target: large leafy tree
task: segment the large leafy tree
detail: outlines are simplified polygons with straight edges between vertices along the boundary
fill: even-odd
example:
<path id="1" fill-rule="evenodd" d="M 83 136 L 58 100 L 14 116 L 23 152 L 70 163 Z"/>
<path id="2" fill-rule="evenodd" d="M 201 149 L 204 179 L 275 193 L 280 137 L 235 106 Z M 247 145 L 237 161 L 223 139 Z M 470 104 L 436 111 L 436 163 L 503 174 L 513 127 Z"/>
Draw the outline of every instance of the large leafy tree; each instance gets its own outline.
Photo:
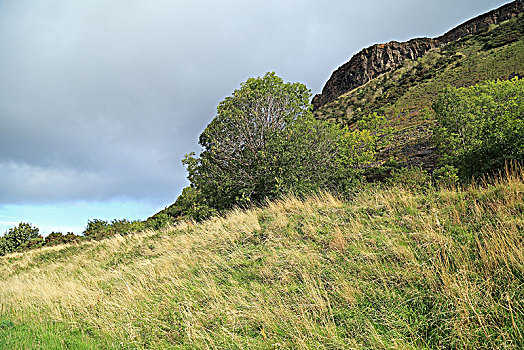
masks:
<path id="1" fill-rule="evenodd" d="M 337 136 L 340 131 L 336 128 L 314 119 L 311 115 L 310 101 L 311 93 L 302 83 L 286 83 L 273 73 L 268 73 L 262 77 L 248 79 L 241 87 L 219 104 L 216 116 L 200 136 L 199 142 L 203 150 L 197 158 L 194 154 L 187 155 L 184 160 L 189 172 L 188 178 L 200 199 L 212 208 L 221 210 L 232 206 L 258 202 L 291 191 L 299 194 L 309 192 L 333 183 L 334 170 L 337 166 L 338 146 Z"/>

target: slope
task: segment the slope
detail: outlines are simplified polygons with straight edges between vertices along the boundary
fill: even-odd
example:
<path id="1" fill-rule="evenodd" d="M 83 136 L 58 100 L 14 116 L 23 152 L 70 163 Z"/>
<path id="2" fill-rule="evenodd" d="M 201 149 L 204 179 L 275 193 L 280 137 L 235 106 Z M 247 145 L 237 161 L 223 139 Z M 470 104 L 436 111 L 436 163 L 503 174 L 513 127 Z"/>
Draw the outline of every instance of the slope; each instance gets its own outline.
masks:
<path id="1" fill-rule="evenodd" d="M 409 166 L 422 166 L 429 169 L 434 168 L 437 160 L 431 138 L 432 134 L 433 116 L 431 106 L 440 90 L 447 86 L 468 86 L 488 80 L 507 79 L 516 76 L 524 76 L 524 17 L 521 15 L 497 25 L 493 25 L 486 31 L 451 42 L 441 47 L 435 47 L 423 56 L 415 60 L 405 60 L 400 67 L 382 75 L 324 105 L 314 112 L 316 117 L 350 125 L 369 113 L 376 112 L 389 116 L 396 131 L 392 143 L 382 149 L 379 159 L 386 160 L 392 157 Z"/>
<path id="2" fill-rule="evenodd" d="M 524 172 L 515 171 L 491 184 L 475 185 L 460 189 L 426 189 L 421 193 L 399 186 L 367 189 L 347 203 L 326 194 L 303 201 L 293 198 L 270 203 L 264 208 L 232 212 L 197 225 L 188 223 L 162 231 L 152 231 L 94 242 L 45 248 L 20 254 L 11 254 L 0 258 L 0 348 L 13 348 L 12 337 L 34 336 L 22 349 L 54 348 L 188 349 L 199 348 L 400 348 L 404 349 L 445 348 L 521 348 L 524 344 L 524 253 L 523 247 L 524 218 Z M 57 338 L 75 340 L 60 343 Z"/>

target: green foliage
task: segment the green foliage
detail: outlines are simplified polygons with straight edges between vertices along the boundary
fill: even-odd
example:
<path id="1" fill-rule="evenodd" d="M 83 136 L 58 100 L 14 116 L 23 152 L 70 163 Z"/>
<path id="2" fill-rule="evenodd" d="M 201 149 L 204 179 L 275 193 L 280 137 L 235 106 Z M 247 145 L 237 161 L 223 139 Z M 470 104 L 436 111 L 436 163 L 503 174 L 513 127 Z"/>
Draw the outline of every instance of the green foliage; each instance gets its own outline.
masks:
<path id="1" fill-rule="evenodd" d="M 147 219 L 145 222 L 146 227 L 149 228 L 156 230 L 166 227 L 168 224 L 172 222 L 172 221 L 168 214 L 161 212 L 162 213 L 158 213 L 152 217 Z"/>
<path id="2" fill-rule="evenodd" d="M 5 254 L 17 251 L 20 247 L 30 240 L 35 239 L 39 237 L 39 229 L 30 225 L 32 224 L 26 223 L 20 223 L 15 228 L 10 228 L 4 236 L 0 238 L 0 255 L 5 255 Z"/>
<path id="3" fill-rule="evenodd" d="M 264 77 L 249 78 L 242 86 L 218 105 L 217 115 L 200 136 L 199 142 L 203 149 L 198 158 L 191 154 L 187 155 L 183 161 L 188 169 L 188 178 L 193 186 L 198 192 L 192 194 L 204 197 L 209 207 L 219 210 L 227 209 L 234 205 L 244 205 L 252 203 L 259 203 L 266 198 L 274 198 L 287 192 L 294 192 L 298 194 L 308 193 L 317 189 L 330 186 L 335 172 L 338 149 L 337 136 L 340 130 L 311 117 L 309 100 L 311 96 L 310 91 L 301 83 L 285 83 L 273 73 L 267 73 Z"/>
<path id="4" fill-rule="evenodd" d="M 18 252 L 22 252 L 38 248 L 45 246 L 45 242 L 43 237 L 41 236 L 37 236 L 39 237 L 32 238 L 26 241 L 22 244 L 15 250 Z"/>
<path id="5" fill-rule="evenodd" d="M 217 214 L 216 210 L 209 206 L 206 199 L 197 188 L 189 186 L 184 188 L 181 195 L 176 199 L 175 203 L 164 210 L 164 212 L 174 220 L 187 219 L 192 219 L 196 221 L 200 221 L 213 215 Z"/>
<path id="6" fill-rule="evenodd" d="M 107 221 L 98 219 L 88 220 L 86 228 L 83 232 L 84 237 L 91 239 L 100 239 L 111 236 L 111 235 L 115 234 L 115 231 Z"/>
<path id="7" fill-rule="evenodd" d="M 386 180 L 392 185 L 398 185 L 410 190 L 415 191 L 424 191 L 429 189 L 432 186 L 431 177 L 426 170 L 414 167 L 416 168 L 400 168 L 392 171 L 391 176 Z"/>
<path id="8" fill-rule="evenodd" d="M 459 180 L 458 173 L 458 169 L 448 164 L 438 168 L 433 172 L 432 177 L 434 181 L 438 184 L 445 185 L 453 185 L 457 184 Z"/>
<path id="9" fill-rule="evenodd" d="M 434 106 L 437 115 L 438 125 L 435 131 L 436 139 L 442 154 L 444 163 L 454 166 L 458 169 L 460 178 L 464 180 L 498 170 L 502 170 L 506 162 L 524 162 L 524 80 L 514 79 L 510 81 L 492 81 L 467 88 L 459 88 L 449 87 L 440 94 Z"/>
<path id="10" fill-rule="evenodd" d="M 389 144 L 393 130 L 388 124 L 387 118 L 374 112 L 364 117 L 357 122 L 355 128 L 344 127 L 344 132 L 340 138 L 340 154 L 339 161 L 341 166 L 345 168 L 350 167 L 358 167 L 373 162 L 380 144 L 383 147 Z"/>
<path id="11" fill-rule="evenodd" d="M 84 230 L 83 234 L 85 238 L 98 240 L 112 236 L 116 234 L 125 235 L 145 229 L 147 226 L 146 224 L 138 220 L 134 221 L 130 221 L 127 219 L 115 219 L 110 222 L 104 220 L 96 219 L 92 219 L 94 220 L 89 220 L 85 230 Z"/>
<path id="12" fill-rule="evenodd" d="M 146 225 L 142 221 L 136 220 L 131 221 L 127 219 L 115 219 L 111 221 L 110 225 L 113 229 L 115 233 L 122 235 L 126 235 L 131 233 L 140 231 L 145 229 Z"/>

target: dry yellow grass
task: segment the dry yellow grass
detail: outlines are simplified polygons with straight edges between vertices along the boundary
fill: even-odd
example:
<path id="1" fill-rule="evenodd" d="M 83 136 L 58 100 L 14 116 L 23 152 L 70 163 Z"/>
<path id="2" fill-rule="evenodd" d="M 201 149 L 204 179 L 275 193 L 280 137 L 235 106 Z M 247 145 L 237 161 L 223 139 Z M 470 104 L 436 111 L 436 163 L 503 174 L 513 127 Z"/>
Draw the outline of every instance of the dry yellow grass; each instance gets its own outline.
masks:
<path id="1" fill-rule="evenodd" d="M 75 245 L 64 245 L 0 257 L 0 318 L 28 324 L 57 322 L 92 336 L 108 339 L 113 348 L 379 348 L 413 349 L 424 348 L 518 348 L 524 344 L 523 290 L 524 262 L 523 238 L 524 224 L 524 176 L 520 169 L 497 180 L 464 188 L 450 188 L 419 193 L 398 187 L 365 190 L 348 203 L 326 193 L 303 201 L 294 197 L 269 203 L 264 208 L 233 212 L 200 224 L 186 223 L 158 232 L 148 232 Z"/>

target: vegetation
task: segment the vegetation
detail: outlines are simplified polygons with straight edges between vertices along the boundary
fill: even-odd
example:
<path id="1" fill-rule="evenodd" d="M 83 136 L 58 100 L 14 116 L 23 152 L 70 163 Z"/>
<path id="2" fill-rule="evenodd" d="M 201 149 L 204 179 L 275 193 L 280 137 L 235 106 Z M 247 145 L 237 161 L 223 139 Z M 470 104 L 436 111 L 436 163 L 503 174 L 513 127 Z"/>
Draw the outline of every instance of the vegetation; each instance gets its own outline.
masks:
<path id="1" fill-rule="evenodd" d="M 347 202 L 326 194 L 302 200 L 293 197 L 270 203 L 261 209 L 236 210 L 196 225 L 188 223 L 158 231 L 46 248 L 0 257 L 0 318 L 8 326 L 0 328 L 0 339 L 8 339 L 9 334 L 32 335 L 47 349 L 53 341 L 74 337 L 84 342 L 119 349 L 220 348 L 381 348 L 425 349 L 440 348 L 488 349 L 498 348 L 517 349 L 524 347 L 523 241 L 524 223 L 524 174 L 521 169 L 488 183 L 438 189 L 428 186 L 419 191 L 413 186 L 368 187 Z"/>
<path id="2" fill-rule="evenodd" d="M 301 83 L 285 83 L 271 72 L 261 78 L 250 78 L 231 96 L 222 101 L 218 107 L 217 115 L 200 136 L 199 142 L 203 149 L 198 159 L 189 154 L 184 161 L 188 168 L 188 179 L 207 201 L 211 207 L 217 210 L 228 209 L 235 205 L 243 205 L 251 203 L 259 203 L 268 197 L 273 198 L 292 189 L 301 192 L 315 190 L 327 183 L 337 155 L 336 139 L 330 129 L 322 123 L 313 119 L 310 114 L 310 91 Z"/>
<path id="3" fill-rule="evenodd" d="M 488 31 L 450 43 L 443 47 L 434 49 L 416 61 L 406 60 L 402 67 L 385 74 L 342 96 L 313 113 L 317 118 L 337 121 L 346 124 L 351 124 L 374 112 L 384 115 L 398 116 L 403 112 L 418 110 L 431 107 L 440 91 L 450 85 L 457 87 L 471 86 L 489 80 L 506 79 L 513 75 L 524 76 L 524 15 L 496 26 Z"/>
<path id="4" fill-rule="evenodd" d="M 54 232 L 43 239 L 37 228 L 23 222 L 0 238 L 0 348 L 49 349 L 187 349 L 244 348 L 511 349 L 524 348 L 524 125 L 523 80 L 477 82 L 506 75 L 511 67 L 522 67 L 523 21 L 521 16 L 487 32 L 452 43 L 348 93 L 312 115 L 309 90 L 300 83 L 285 83 L 273 73 L 247 80 L 218 106 L 217 115 L 200 136 L 201 154 L 185 156 L 190 184 L 172 205 L 144 221 L 92 219 L 81 236 Z M 432 173 L 399 161 L 395 146 L 412 151 L 412 141 L 419 146 L 437 142 L 441 155 L 440 167 Z"/>
<path id="5" fill-rule="evenodd" d="M 264 77 L 250 78 L 236 92 L 219 104 L 217 115 L 200 136 L 199 142 L 203 149 L 199 156 L 187 155 L 183 163 L 187 165 L 191 187 L 185 190 L 175 205 L 167 211 L 172 215 L 190 215 L 197 220 L 233 207 L 263 203 L 267 199 L 273 199 L 286 194 L 305 195 L 315 193 L 321 190 L 346 191 L 359 179 L 354 167 L 374 161 L 378 131 L 382 129 L 385 119 L 375 114 L 369 115 L 357 129 L 342 128 L 313 118 L 310 111 L 310 91 L 301 83 L 285 83 L 273 73 L 267 73 Z"/>
<path id="6" fill-rule="evenodd" d="M 15 227 L 8 230 L 4 236 L 0 237 L 0 255 L 4 255 L 8 253 L 14 252 L 18 250 L 26 245 L 31 241 L 42 239 L 39 235 L 39 229 L 34 227 L 27 223 L 19 223 L 19 225 Z"/>
<path id="7" fill-rule="evenodd" d="M 139 220 L 131 221 L 124 219 L 119 220 L 115 219 L 110 222 L 103 220 L 97 219 L 93 219 L 88 221 L 86 228 L 83 233 L 83 236 L 88 239 L 97 239 L 97 240 L 115 235 L 116 234 L 125 235 L 143 230 L 148 226 Z"/>
<path id="8" fill-rule="evenodd" d="M 328 120 L 347 125 L 352 125 L 366 116 L 374 112 L 388 117 L 389 125 L 393 130 L 392 142 L 387 146 L 379 147 L 376 157 L 379 163 L 384 163 L 393 158 L 403 167 L 416 167 L 421 166 L 428 170 L 436 169 L 438 158 L 434 156 L 421 157 L 416 153 L 434 148 L 433 131 L 435 124 L 435 114 L 431 107 L 435 103 L 440 92 L 449 86 L 460 87 L 470 86 L 490 80 L 504 80 L 516 76 L 524 76 L 524 15 L 513 19 L 493 27 L 489 30 L 448 44 L 440 48 L 434 49 L 416 61 L 407 60 L 402 67 L 382 75 L 362 86 L 341 96 L 313 113 L 315 117 L 324 120 Z"/>
<path id="9" fill-rule="evenodd" d="M 440 95 L 434 107 L 437 116 L 438 126 L 435 132 L 445 162 L 458 168 L 460 176 L 465 179 L 503 169 L 506 162 L 524 162 L 524 81 L 516 78 L 511 81 L 493 81 L 467 88 L 459 88 L 449 87 Z"/>

